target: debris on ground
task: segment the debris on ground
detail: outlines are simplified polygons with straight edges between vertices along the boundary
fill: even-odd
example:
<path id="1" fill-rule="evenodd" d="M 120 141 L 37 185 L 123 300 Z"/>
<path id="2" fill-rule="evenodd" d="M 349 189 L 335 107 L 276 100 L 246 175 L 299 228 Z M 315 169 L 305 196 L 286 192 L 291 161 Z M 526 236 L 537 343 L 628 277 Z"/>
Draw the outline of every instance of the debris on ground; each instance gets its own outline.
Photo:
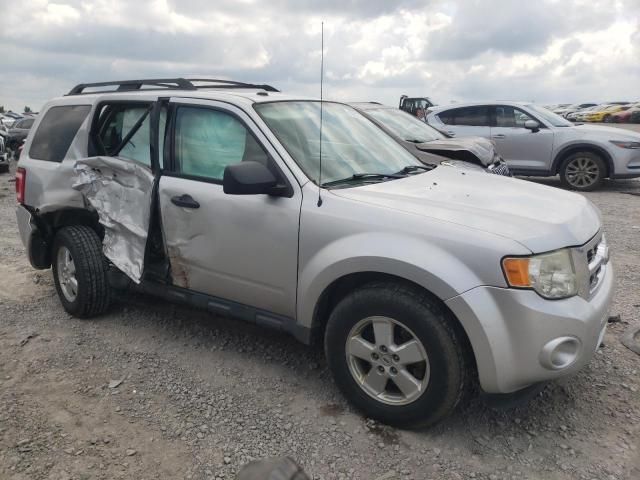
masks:
<path id="1" fill-rule="evenodd" d="M 124 379 L 123 377 L 122 379 L 116 380 L 111 380 L 108 385 L 108 386 L 110 389 L 114 389 L 121 385 L 123 383 Z"/>
<path id="2" fill-rule="evenodd" d="M 39 336 L 37 333 L 33 333 L 28 335 L 20 341 L 20 346 L 22 347 L 26 345 L 30 340 L 35 338 Z"/>

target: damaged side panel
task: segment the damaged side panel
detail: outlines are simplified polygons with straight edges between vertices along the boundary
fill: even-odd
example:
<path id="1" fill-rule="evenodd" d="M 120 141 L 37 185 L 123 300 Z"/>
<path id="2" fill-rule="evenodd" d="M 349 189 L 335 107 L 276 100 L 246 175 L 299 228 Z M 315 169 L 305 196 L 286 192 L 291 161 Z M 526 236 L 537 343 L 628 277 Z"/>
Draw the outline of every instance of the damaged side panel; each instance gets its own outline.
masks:
<path id="1" fill-rule="evenodd" d="M 146 246 L 150 221 L 150 212 L 154 177 L 150 169 L 136 162 L 116 157 L 99 156 L 82 159 L 75 162 L 72 181 L 74 189 L 80 191 L 88 203 L 97 213 L 105 231 L 103 242 L 103 251 L 106 257 L 119 269 L 135 282 L 139 284 L 143 273 Z"/>

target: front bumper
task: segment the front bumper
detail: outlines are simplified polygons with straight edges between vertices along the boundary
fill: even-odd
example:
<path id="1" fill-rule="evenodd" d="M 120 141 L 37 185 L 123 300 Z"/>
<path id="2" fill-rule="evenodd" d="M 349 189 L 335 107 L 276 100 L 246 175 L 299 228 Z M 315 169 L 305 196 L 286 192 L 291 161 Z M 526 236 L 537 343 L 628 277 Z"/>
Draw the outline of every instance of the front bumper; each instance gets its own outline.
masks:
<path id="1" fill-rule="evenodd" d="M 628 149 L 615 146 L 611 151 L 612 154 L 614 171 L 610 178 L 629 178 L 640 177 L 640 149 Z"/>
<path id="2" fill-rule="evenodd" d="M 538 382 L 552 380 L 575 372 L 589 363 L 598 347 L 606 326 L 608 310 L 614 293 L 614 272 L 610 262 L 604 266 L 604 276 L 598 288 L 588 301 L 578 296 L 560 300 L 545 300 L 533 291 L 480 286 L 448 300 L 447 305 L 462 323 L 472 344 L 482 388 L 486 393 L 511 393 Z M 564 342 L 570 347 L 570 362 L 558 365 L 549 361 L 550 350 Z"/>

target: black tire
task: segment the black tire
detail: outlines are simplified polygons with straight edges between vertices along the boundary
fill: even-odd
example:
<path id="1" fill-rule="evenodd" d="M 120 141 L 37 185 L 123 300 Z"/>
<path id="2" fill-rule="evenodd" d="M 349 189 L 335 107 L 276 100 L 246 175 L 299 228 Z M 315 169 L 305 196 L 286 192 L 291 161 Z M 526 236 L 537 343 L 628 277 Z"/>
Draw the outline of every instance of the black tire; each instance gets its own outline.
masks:
<path id="1" fill-rule="evenodd" d="M 325 335 L 325 354 L 336 383 L 345 395 L 357 408 L 370 417 L 390 425 L 406 428 L 422 427 L 432 425 L 450 414 L 471 389 L 475 372 L 468 343 L 448 311 L 435 298 L 413 286 L 390 282 L 368 284 L 348 295 L 337 304 L 329 318 Z M 410 330 L 421 343 L 428 356 L 429 376 L 422 394 L 408 404 L 392 405 L 374 398 L 362 388 L 350 370 L 346 344 L 352 330 L 361 320 L 379 316 L 388 317 Z"/>
<path id="2" fill-rule="evenodd" d="M 7 173 L 10 171 L 10 167 L 8 163 L 6 164 L 4 164 L 0 165 L 0 173 Z"/>
<path id="3" fill-rule="evenodd" d="M 107 264 L 103 256 L 101 240 L 92 228 L 85 226 L 71 226 L 60 229 L 56 234 L 53 245 L 52 256 L 53 277 L 58 295 L 63 306 L 67 312 L 74 316 L 82 318 L 89 318 L 105 312 L 110 304 L 110 290 L 107 277 Z M 74 300 L 66 297 L 61 284 L 61 277 L 62 273 L 59 268 L 58 256 L 62 249 L 67 249 L 73 261 L 75 268 L 75 277 L 77 281 L 77 291 Z"/>
<path id="4" fill-rule="evenodd" d="M 603 121 L 606 123 L 610 123 L 612 122 L 612 118 L 611 115 L 608 114 L 603 117 Z"/>
<path id="5" fill-rule="evenodd" d="M 605 162 L 598 154 L 588 151 L 580 151 L 571 154 L 563 161 L 559 171 L 562 184 L 564 187 L 578 191 L 591 191 L 600 187 L 604 179 L 607 175 L 607 170 Z M 575 173 L 575 169 L 580 167 L 582 161 L 585 165 L 589 165 L 590 174 L 593 178 L 585 183 L 583 185 Z M 596 170 L 591 170 L 592 167 Z"/>

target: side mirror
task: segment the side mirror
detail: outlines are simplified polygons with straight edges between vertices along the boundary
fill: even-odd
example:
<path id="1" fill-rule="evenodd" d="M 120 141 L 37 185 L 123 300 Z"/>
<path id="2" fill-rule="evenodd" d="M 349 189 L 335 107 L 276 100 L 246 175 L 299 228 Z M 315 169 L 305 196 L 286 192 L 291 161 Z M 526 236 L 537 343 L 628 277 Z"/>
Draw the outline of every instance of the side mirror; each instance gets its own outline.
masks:
<path id="1" fill-rule="evenodd" d="M 530 130 L 534 133 L 540 130 L 540 125 L 537 121 L 533 120 L 526 120 L 524 124 L 524 128 Z"/>
<path id="2" fill-rule="evenodd" d="M 278 194 L 278 189 L 277 180 L 273 173 L 263 164 L 255 161 L 246 161 L 236 164 L 227 166 L 224 171 L 223 180 L 223 190 L 225 194 L 242 195 L 271 194 Z"/>

